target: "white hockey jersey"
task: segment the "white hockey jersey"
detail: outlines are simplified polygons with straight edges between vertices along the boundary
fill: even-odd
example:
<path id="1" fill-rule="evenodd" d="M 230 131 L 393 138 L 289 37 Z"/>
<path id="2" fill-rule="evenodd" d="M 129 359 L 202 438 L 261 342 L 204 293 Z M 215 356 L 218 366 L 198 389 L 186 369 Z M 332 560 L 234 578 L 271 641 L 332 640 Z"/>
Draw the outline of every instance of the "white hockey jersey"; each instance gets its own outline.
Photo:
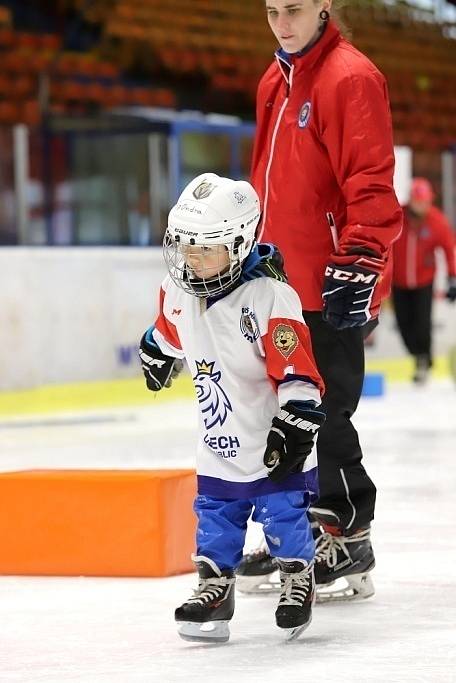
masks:
<path id="1" fill-rule="evenodd" d="M 222 298 L 208 303 L 181 290 L 167 277 L 162 284 L 159 315 L 152 333 L 153 338 L 164 354 L 186 359 L 191 372 L 199 405 L 199 440 L 197 452 L 197 468 L 198 490 L 199 494 L 228 499 L 250 498 L 285 490 L 305 490 L 314 498 L 318 493 L 316 447 L 305 461 L 303 472 L 290 475 L 281 483 L 273 483 L 267 476 L 268 471 L 262 462 L 272 419 L 288 400 L 312 400 L 319 404 L 323 385 L 314 362 L 308 329 L 303 320 L 299 298 L 291 286 L 269 277 L 261 277 L 242 284 Z"/>

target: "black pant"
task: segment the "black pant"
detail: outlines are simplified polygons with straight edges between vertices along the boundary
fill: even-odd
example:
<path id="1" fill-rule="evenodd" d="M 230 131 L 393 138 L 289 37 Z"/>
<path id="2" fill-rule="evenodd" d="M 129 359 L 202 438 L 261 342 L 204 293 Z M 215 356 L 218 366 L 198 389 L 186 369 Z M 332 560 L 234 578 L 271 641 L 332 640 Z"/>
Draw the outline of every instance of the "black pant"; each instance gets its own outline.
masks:
<path id="1" fill-rule="evenodd" d="M 372 321 L 361 328 L 350 328 L 338 331 L 322 319 L 321 312 L 303 312 L 312 339 L 313 351 L 317 366 L 326 386 L 322 404 L 326 414 L 326 422 L 319 432 L 317 446 L 319 464 L 320 496 L 317 506 L 331 510 L 339 516 L 341 528 L 349 532 L 368 525 L 374 516 L 376 489 L 361 463 L 362 454 L 356 430 L 351 422 L 351 418 L 357 407 L 362 389 L 364 374 L 364 339 L 376 325 L 378 321 Z"/>
<path id="2" fill-rule="evenodd" d="M 396 318 L 400 334 L 407 349 L 413 356 L 425 356 L 431 365 L 431 323 L 433 292 L 433 286 L 431 285 L 414 289 L 393 288 L 393 301 Z"/>

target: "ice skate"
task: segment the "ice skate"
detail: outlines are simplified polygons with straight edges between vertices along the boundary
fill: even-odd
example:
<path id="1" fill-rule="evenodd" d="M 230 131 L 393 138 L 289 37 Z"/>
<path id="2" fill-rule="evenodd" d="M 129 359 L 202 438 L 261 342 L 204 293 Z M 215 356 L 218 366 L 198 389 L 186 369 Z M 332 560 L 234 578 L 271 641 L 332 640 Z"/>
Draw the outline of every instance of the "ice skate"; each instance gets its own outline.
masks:
<path id="1" fill-rule="evenodd" d="M 289 642 L 297 639 L 302 632 L 310 625 L 312 618 L 312 608 L 315 598 L 315 586 L 313 570 L 313 565 L 299 559 L 278 559 L 280 571 L 281 593 L 278 606 L 275 615 L 277 626 L 285 631 L 285 640 Z"/>
<path id="2" fill-rule="evenodd" d="M 267 545 L 264 541 L 258 548 L 247 554 L 243 558 L 236 572 L 237 578 L 236 584 L 239 591 L 243 593 L 254 594 L 277 592 L 280 590 L 280 581 L 277 560 L 270 555 Z"/>
<path id="3" fill-rule="evenodd" d="M 226 643 L 230 638 L 229 624 L 234 612 L 234 588 L 235 580 L 233 570 L 222 570 L 209 558 L 202 556 L 197 556 L 192 558 L 196 565 L 199 576 L 199 584 L 192 597 L 175 610 L 175 619 L 179 626 L 178 632 L 181 638 L 187 641 L 209 643 Z"/>
<path id="4" fill-rule="evenodd" d="M 278 565 L 277 560 L 270 555 L 268 547 L 264 540 L 259 547 L 244 556 L 236 572 L 237 578 L 236 586 L 239 591 L 246 594 L 258 594 L 279 592 L 281 588 Z M 315 540 L 321 533 L 319 523 L 311 518 L 310 522 Z"/>
<path id="5" fill-rule="evenodd" d="M 426 383 L 428 379 L 431 365 L 430 361 L 429 356 L 425 355 L 418 355 L 415 359 L 415 372 L 412 379 L 415 384 L 422 385 Z"/>
<path id="6" fill-rule="evenodd" d="M 370 540 L 370 529 L 361 529 L 350 535 L 343 535 L 337 527 L 331 527 L 323 523 L 323 532 L 317 541 L 315 560 L 315 580 L 317 584 L 317 603 L 365 599 L 372 596 L 375 591 L 369 572 L 375 567 L 375 559 Z"/>

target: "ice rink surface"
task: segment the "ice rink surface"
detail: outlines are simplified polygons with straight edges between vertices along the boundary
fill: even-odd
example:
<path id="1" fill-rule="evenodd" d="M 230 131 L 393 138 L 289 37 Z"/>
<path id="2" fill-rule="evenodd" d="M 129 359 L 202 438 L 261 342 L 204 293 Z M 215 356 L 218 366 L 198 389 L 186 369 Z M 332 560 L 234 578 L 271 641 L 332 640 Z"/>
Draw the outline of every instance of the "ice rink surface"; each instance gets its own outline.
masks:
<path id="1" fill-rule="evenodd" d="M 367 467 L 378 488 L 378 507 L 372 536 L 378 563 L 373 575 L 377 595 L 365 602 L 316 606 L 312 626 L 294 643 L 286 644 L 274 623 L 276 596 L 237 596 L 236 613 L 231 625 L 231 641 L 225 645 L 194 645 L 178 639 L 172 610 L 188 597 L 196 582 L 193 574 L 167 579 L 120 579 L 0 577 L 0 678 L 1 682 L 60 683 L 70 681 L 121 683 L 196 681 L 203 683 L 267 683 L 287 681 L 295 683 L 337 683 L 352 682 L 413 683 L 456 682 L 456 388 L 449 382 L 433 382 L 423 388 L 392 384 L 382 398 L 363 398 L 356 416 Z M 192 466 L 195 438 L 195 407 L 188 402 L 161 404 L 151 401 L 151 407 L 138 410 L 129 409 L 0 423 L 1 470 L 36 468 L 132 468 Z M 250 528 L 246 545 L 253 546 L 259 534 L 258 527 Z"/>

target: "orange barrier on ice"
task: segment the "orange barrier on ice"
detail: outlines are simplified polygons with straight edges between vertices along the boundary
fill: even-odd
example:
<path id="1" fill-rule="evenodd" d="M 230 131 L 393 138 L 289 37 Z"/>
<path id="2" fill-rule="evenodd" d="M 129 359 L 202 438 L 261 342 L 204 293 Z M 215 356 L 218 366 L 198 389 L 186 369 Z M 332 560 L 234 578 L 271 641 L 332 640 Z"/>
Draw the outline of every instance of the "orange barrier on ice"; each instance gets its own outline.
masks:
<path id="1" fill-rule="evenodd" d="M 32 470 L 0 474 L 0 575 L 117 576 L 161 577 L 193 571 L 190 555 L 194 552 L 196 519 L 192 509 L 193 500 L 196 493 L 196 477 L 193 470 Z"/>

